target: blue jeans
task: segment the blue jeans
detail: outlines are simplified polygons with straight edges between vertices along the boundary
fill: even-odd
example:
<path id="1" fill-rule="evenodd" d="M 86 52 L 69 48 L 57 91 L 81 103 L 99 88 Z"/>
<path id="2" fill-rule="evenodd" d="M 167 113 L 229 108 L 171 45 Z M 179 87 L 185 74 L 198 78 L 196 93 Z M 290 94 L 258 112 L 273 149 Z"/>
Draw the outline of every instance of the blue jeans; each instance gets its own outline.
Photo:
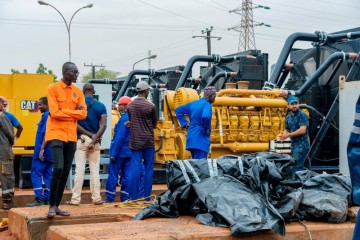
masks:
<path id="1" fill-rule="evenodd" d="M 152 187 L 153 175 L 154 159 L 154 155 L 155 151 L 154 146 L 150 148 L 143 149 L 137 150 L 131 150 L 130 177 L 130 186 L 129 190 L 130 198 L 134 200 L 141 197 L 148 197 L 151 195 Z M 141 169 L 142 159 L 145 169 L 145 173 L 142 181 L 141 177 Z M 141 185 L 144 184 L 143 190 L 141 193 Z M 149 198 L 146 199 L 149 200 Z"/>
<path id="2" fill-rule="evenodd" d="M 305 160 L 309 150 L 309 147 L 304 147 L 301 145 L 292 145 L 291 148 L 291 156 L 296 160 L 296 164 L 297 165 L 293 166 L 292 171 L 293 173 L 297 171 L 301 171 L 305 169 L 304 166 Z"/>

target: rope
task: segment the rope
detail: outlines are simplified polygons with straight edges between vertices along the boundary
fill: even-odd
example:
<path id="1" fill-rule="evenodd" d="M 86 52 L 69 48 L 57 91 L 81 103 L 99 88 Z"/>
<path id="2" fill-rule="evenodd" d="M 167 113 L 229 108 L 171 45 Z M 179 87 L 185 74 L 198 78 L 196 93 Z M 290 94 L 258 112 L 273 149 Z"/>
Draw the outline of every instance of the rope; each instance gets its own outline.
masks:
<path id="1" fill-rule="evenodd" d="M 125 202 L 116 203 L 112 204 L 107 204 L 104 206 L 95 209 L 95 212 L 111 207 L 125 208 L 129 208 L 142 209 L 150 205 L 156 200 L 157 196 L 154 194 L 151 195 L 147 197 L 145 197 L 139 198 L 135 200 L 129 200 Z M 151 198 L 151 200 L 149 201 L 145 200 L 149 198 Z"/>
<path id="2" fill-rule="evenodd" d="M 308 228 L 303 221 L 299 221 L 300 224 L 302 224 L 307 232 L 309 239 L 309 240 L 313 240 L 312 237 L 310 230 Z"/>

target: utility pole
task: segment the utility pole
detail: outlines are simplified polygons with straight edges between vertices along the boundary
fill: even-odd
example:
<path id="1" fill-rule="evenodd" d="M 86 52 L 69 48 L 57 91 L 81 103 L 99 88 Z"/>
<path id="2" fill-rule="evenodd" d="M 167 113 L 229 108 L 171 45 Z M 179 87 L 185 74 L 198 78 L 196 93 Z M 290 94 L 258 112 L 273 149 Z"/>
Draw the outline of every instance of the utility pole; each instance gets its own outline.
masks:
<path id="1" fill-rule="evenodd" d="M 253 6 L 252 1 L 253 0 L 243 0 L 242 5 L 233 10 L 230 10 L 229 13 L 235 13 L 241 16 L 241 22 L 235 26 L 233 27 L 228 29 L 228 30 L 232 30 L 240 32 L 239 40 L 238 45 L 238 51 L 244 51 L 253 49 L 257 49 L 256 48 L 254 33 L 254 26 L 260 26 L 271 27 L 270 25 L 263 23 L 258 23 L 253 21 L 253 9 L 258 8 L 262 8 L 266 10 L 270 10 L 270 7 L 261 5 L 257 5 Z"/>
<path id="2" fill-rule="evenodd" d="M 202 35 L 198 36 L 193 36 L 191 37 L 196 38 L 198 37 L 203 38 L 207 40 L 207 54 L 210 55 L 211 55 L 211 38 L 216 38 L 217 40 L 221 40 L 222 37 L 212 36 L 211 37 L 211 32 L 213 29 L 212 25 L 210 28 L 206 28 L 206 29 L 201 31 L 202 34 L 206 33 L 206 36 Z M 209 68 L 211 65 L 210 61 L 208 64 Z"/>
<path id="3" fill-rule="evenodd" d="M 151 50 L 148 50 L 148 69 L 151 69 L 151 61 L 152 57 L 151 59 L 152 53 L 151 55 Z"/>
<path id="4" fill-rule="evenodd" d="M 84 66 L 88 67 L 92 67 L 92 78 L 95 79 L 95 68 L 98 67 L 106 67 L 102 65 L 103 64 L 99 65 L 93 65 L 92 63 L 89 65 L 88 65 L 84 63 Z"/>

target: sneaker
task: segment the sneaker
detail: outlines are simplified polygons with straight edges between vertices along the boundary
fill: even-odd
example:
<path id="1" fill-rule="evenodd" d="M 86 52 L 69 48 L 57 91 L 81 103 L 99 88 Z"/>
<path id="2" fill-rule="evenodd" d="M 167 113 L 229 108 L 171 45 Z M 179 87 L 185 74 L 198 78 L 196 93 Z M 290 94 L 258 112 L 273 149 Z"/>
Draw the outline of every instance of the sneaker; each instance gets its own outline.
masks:
<path id="1" fill-rule="evenodd" d="M 104 201 L 103 200 L 99 200 L 95 202 L 94 201 L 94 205 L 103 205 L 104 203 Z"/>
<path id="2" fill-rule="evenodd" d="M 70 201 L 66 201 L 65 204 L 75 206 L 79 206 L 79 203 L 75 203 Z"/>
<path id="3" fill-rule="evenodd" d="M 26 207 L 32 207 L 45 205 L 45 202 L 41 199 L 35 199 L 35 201 L 31 203 L 26 204 Z"/>
<path id="4" fill-rule="evenodd" d="M 12 208 L 16 208 L 17 206 L 13 203 L 15 202 L 10 201 L 12 202 L 3 202 L 2 209 L 6 210 L 10 210 Z"/>

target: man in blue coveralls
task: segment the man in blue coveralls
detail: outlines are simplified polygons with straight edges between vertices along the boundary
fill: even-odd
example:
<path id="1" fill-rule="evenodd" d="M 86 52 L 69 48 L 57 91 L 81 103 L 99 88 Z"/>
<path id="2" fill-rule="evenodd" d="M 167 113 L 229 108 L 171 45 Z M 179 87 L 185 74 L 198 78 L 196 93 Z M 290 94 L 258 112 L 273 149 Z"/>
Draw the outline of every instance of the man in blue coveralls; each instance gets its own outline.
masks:
<path id="1" fill-rule="evenodd" d="M 304 170 L 304 163 L 308 152 L 310 147 L 309 139 L 308 134 L 308 130 L 309 122 L 308 117 L 303 111 L 299 109 L 299 100 L 296 96 L 291 96 L 287 99 L 288 103 L 288 106 L 290 113 L 286 116 L 285 131 L 279 134 L 278 138 L 282 141 L 290 137 L 292 142 L 291 147 L 291 155 L 296 161 L 296 165 L 293 167 L 292 172 Z"/>
<path id="2" fill-rule="evenodd" d="M 129 118 L 127 110 L 127 105 L 131 102 L 131 98 L 127 96 L 123 96 L 118 100 L 117 108 L 119 112 L 121 117 L 118 122 L 115 126 L 113 139 L 111 143 L 110 150 L 110 156 L 109 173 L 106 186 L 106 202 L 114 202 L 116 194 L 116 185 L 118 181 L 119 176 L 119 172 L 121 171 L 122 179 L 120 198 L 122 202 L 126 201 L 130 198 L 129 193 L 129 177 L 130 171 L 131 151 L 129 147 L 130 132 L 130 128 L 125 126 L 125 123 L 129 121 Z"/>
<path id="3" fill-rule="evenodd" d="M 204 95 L 202 99 L 191 102 L 181 106 L 175 109 L 175 113 L 181 127 L 182 128 L 188 128 L 186 146 L 186 150 L 189 150 L 193 159 L 198 159 L 207 158 L 209 150 L 210 144 L 211 123 L 212 113 L 212 104 L 215 100 L 216 96 L 216 91 L 215 87 L 212 86 L 204 88 Z M 185 115 L 189 115 L 190 123 L 186 120 Z"/>
<path id="4" fill-rule="evenodd" d="M 31 207 L 43 205 L 47 204 L 49 199 L 50 183 L 52 172 L 52 168 L 53 164 L 52 159 L 50 148 L 50 144 L 47 144 L 44 140 L 46 129 L 46 125 L 49 114 L 47 97 L 41 97 L 38 102 L 38 107 L 42 115 L 40 122 L 38 124 L 38 128 L 36 134 L 35 144 L 32 165 L 31 176 L 32 184 L 34 189 L 35 197 L 35 201 L 26 205 L 27 207 Z M 43 189 L 43 181 L 45 186 L 45 189 Z"/>

